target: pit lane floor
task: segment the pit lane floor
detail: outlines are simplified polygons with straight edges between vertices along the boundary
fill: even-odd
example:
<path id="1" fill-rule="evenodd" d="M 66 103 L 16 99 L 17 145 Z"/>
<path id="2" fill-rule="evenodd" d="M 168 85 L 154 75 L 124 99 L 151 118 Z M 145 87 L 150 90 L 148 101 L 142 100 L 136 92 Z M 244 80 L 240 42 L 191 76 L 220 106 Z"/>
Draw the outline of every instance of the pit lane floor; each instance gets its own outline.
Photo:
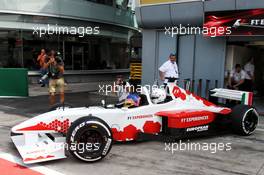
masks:
<path id="1" fill-rule="evenodd" d="M 143 175 L 150 174 L 179 174 L 202 175 L 207 174 L 218 175 L 233 174 L 264 175 L 264 118 L 261 116 L 259 128 L 254 135 L 246 137 L 240 137 L 231 133 L 229 134 L 224 134 L 214 137 L 192 139 L 183 141 L 185 143 L 210 144 L 231 143 L 231 151 L 218 151 L 214 154 L 212 150 L 202 151 L 189 150 L 181 151 L 176 149 L 173 153 L 167 149 L 164 143 L 155 141 L 145 142 L 119 144 L 115 144 L 111 151 L 105 159 L 97 163 L 89 164 L 83 163 L 76 160 L 71 156 L 67 159 L 59 160 L 37 164 L 61 173 L 70 175 L 83 174 L 95 175 L 104 174 L 110 175 L 123 174 Z M 9 136 L 11 127 L 20 122 L 47 110 L 48 96 L 39 96 L 21 99 L 0 99 L 0 153 L 8 153 L 19 158 L 19 155 L 12 143 Z M 95 94 L 87 93 L 66 94 L 67 101 L 77 106 L 100 104 L 101 97 Z M 106 101 L 114 101 L 114 98 L 107 98 Z"/>

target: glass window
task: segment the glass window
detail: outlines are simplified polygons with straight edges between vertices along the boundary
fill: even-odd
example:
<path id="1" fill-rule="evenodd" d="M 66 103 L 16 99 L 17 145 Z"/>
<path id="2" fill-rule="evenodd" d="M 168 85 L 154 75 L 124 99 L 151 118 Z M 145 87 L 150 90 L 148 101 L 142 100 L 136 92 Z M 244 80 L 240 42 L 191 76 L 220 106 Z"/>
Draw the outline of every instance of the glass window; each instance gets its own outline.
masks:
<path id="1" fill-rule="evenodd" d="M 129 52 L 129 48 L 127 44 L 125 43 L 119 42 L 115 42 L 111 44 L 111 56 L 110 65 L 112 66 L 116 69 L 124 69 L 129 67 L 129 58 L 128 60 Z"/>
<path id="2" fill-rule="evenodd" d="M 0 30 L 0 54 L 1 52 L 0 61 L 0 67 L 7 67 L 12 68 L 23 67 L 22 52 L 22 44 L 21 35 L 20 31 L 16 30 Z"/>
<path id="3" fill-rule="evenodd" d="M 39 70 L 39 65 L 37 61 L 37 58 L 40 53 L 41 49 L 45 49 L 47 53 L 52 49 L 60 52 L 64 61 L 66 71 L 67 70 L 91 70 L 114 69 L 121 69 L 128 68 L 129 62 L 129 47 L 127 39 L 123 39 L 109 36 L 88 36 L 81 38 L 77 36 L 69 35 L 46 35 L 41 37 L 34 35 L 32 31 L 8 30 L 0 30 L 0 67 L 24 67 L 30 70 Z"/>
<path id="4" fill-rule="evenodd" d="M 128 68 L 128 61 L 129 63 L 128 56 L 128 45 L 126 44 L 126 40 L 123 40 L 106 37 L 88 37 L 80 41 L 76 35 L 76 38 L 70 37 L 72 41 L 64 39 L 64 61 L 66 70 L 92 70 L 113 69 Z"/>
<path id="5" fill-rule="evenodd" d="M 40 37 L 36 35 L 33 34 L 32 31 L 24 31 L 22 32 L 23 44 L 23 57 L 24 67 L 29 69 L 30 70 L 37 70 L 39 69 L 39 65 L 37 61 L 37 58 L 40 53 L 41 49 L 45 49 L 47 54 L 51 49 L 62 52 L 62 44 L 59 39 L 59 36 L 57 35 L 47 35 Z"/>

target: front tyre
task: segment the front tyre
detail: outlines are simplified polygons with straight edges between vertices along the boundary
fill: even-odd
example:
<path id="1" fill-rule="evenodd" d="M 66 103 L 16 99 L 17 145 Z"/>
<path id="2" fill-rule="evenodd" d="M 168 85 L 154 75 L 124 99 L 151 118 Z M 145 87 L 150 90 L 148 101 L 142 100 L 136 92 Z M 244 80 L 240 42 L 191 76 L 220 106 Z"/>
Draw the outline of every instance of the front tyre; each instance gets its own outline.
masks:
<path id="1" fill-rule="evenodd" d="M 87 162 L 93 162 L 98 161 L 102 159 L 110 152 L 112 145 L 112 140 L 113 142 L 111 130 L 107 124 L 102 120 L 98 118 L 90 116 L 86 117 L 84 117 L 77 120 L 73 122 L 68 131 L 66 139 L 67 140 L 69 152 L 76 158 L 82 161 Z"/>
<path id="2" fill-rule="evenodd" d="M 232 128 L 234 132 L 240 135 L 245 135 L 243 136 L 251 135 L 255 130 L 258 124 L 258 120 L 259 116 L 256 110 L 252 107 L 251 107 L 244 105 L 236 105 L 232 110 L 231 116 L 232 120 Z"/>

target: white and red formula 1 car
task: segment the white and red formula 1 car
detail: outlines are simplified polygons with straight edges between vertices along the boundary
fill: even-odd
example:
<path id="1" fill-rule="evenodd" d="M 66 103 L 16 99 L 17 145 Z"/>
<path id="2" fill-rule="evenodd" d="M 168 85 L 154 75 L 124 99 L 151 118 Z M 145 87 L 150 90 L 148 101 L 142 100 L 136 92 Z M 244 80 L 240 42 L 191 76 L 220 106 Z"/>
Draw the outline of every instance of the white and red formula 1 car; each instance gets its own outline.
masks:
<path id="1" fill-rule="evenodd" d="M 168 84 L 167 90 L 161 89 L 169 92 L 167 95 L 168 99 L 155 105 L 147 88 L 143 86 L 141 96 L 141 106 L 132 108 L 122 107 L 112 107 L 100 106 L 72 108 L 65 106 L 57 109 L 37 116 L 13 127 L 11 133 L 11 138 L 23 159 L 24 163 L 33 163 L 65 158 L 67 150 L 76 158 L 83 161 L 90 162 L 98 161 L 106 156 L 111 149 L 113 141 L 118 141 L 122 142 L 136 140 L 140 134 L 156 136 L 165 136 L 176 137 L 185 133 L 194 133 L 208 131 L 214 123 L 223 119 L 227 119 L 230 123 L 226 124 L 232 127 L 234 131 L 240 135 L 251 135 L 257 127 L 259 114 L 251 105 L 244 105 L 240 104 L 230 108 L 216 105 L 186 90 L 182 89 L 174 84 Z M 242 100 L 246 103 L 252 101 L 252 93 L 222 89 L 214 89 L 212 96 L 237 100 Z"/>

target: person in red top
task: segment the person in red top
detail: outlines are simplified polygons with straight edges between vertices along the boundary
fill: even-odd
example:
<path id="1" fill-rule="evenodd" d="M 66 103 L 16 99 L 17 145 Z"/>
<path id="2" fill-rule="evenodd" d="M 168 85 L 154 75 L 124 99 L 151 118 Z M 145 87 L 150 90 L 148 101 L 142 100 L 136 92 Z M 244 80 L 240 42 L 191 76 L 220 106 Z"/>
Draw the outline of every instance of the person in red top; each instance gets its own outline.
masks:
<path id="1" fill-rule="evenodd" d="M 41 76 L 42 77 L 47 74 L 47 69 L 45 67 L 46 57 L 47 57 L 45 49 L 41 49 L 41 53 L 38 55 L 37 62 L 39 63 Z M 41 78 L 39 81 L 40 84 L 42 84 L 41 87 L 45 87 L 46 84 L 48 84 L 48 80 L 46 79 L 42 80 Z"/>

